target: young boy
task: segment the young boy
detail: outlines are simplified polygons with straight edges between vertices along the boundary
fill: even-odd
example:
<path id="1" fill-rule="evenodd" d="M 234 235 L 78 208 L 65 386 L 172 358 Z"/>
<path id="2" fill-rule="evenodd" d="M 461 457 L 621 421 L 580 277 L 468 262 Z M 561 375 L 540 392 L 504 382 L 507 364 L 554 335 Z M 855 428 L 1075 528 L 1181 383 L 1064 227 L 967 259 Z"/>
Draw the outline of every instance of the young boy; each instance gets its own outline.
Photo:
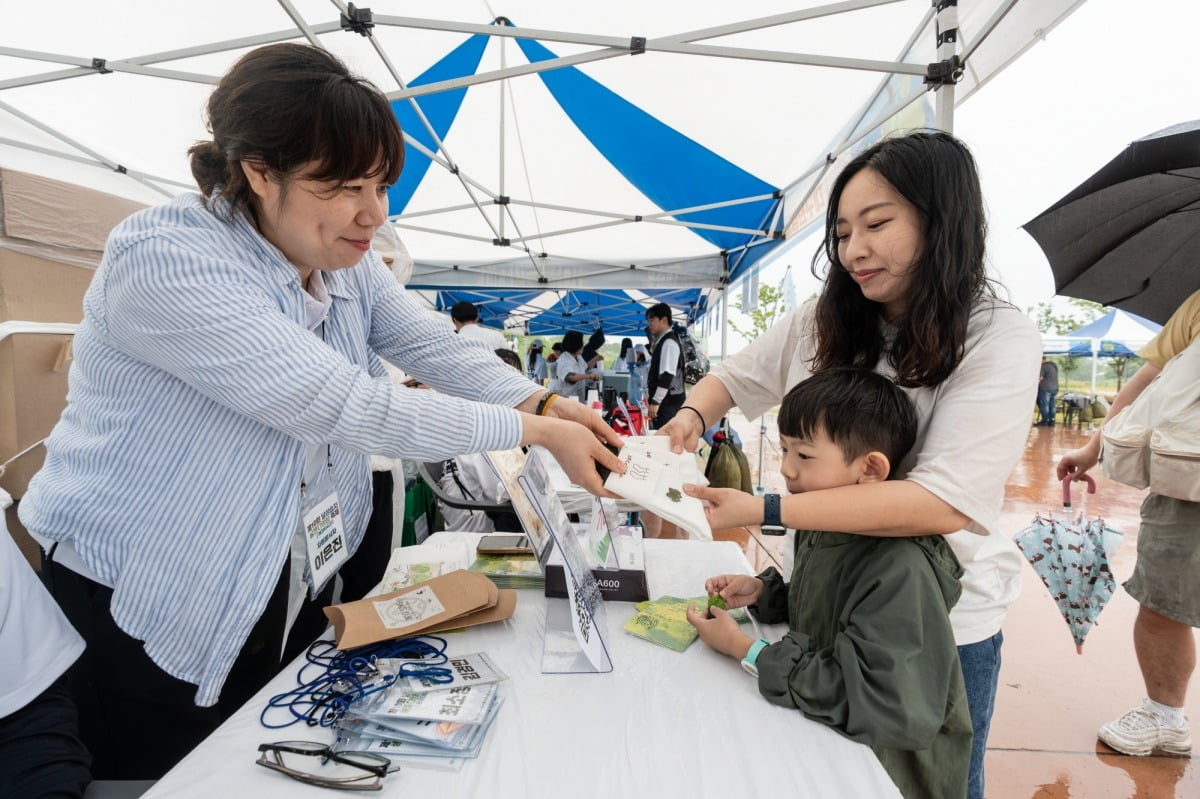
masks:
<path id="1" fill-rule="evenodd" d="M 705 582 L 709 595 L 719 594 L 729 608 L 748 606 L 763 623 L 788 622 L 789 632 L 775 644 L 749 639 L 726 612 L 714 606 L 711 618 L 691 607 L 687 616 L 708 646 L 734 657 L 758 680 L 760 692 L 772 703 L 800 710 L 804 715 L 872 748 L 904 797 L 965 797 L 972 733 L 963 680 L 948 613 L 959 597 L 961 568 L 942 535 L 889 539 L 831 532 L 796 531 L 795 564 L 789 585 L 773 567 L 757 577 L 721 574 Z M 886 479 L 914 442 L 917 423 L 914 408 L 904 392 L 884 376 L 862 369 L 838 368 L 822 371 L 793 387 L 782 401 L 778 418 L 783 459 L 780 470 L 791 493 Z"/>

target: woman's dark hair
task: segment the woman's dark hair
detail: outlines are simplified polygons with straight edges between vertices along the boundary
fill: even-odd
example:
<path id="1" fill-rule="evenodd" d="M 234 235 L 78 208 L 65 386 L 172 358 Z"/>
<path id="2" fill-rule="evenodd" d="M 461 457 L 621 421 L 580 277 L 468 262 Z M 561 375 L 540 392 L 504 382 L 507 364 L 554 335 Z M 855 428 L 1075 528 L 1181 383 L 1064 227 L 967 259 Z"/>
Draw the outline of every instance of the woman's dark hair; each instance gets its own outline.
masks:
<path id="1" fill-rule="evenodd" d="M 633 344 L 631 338 L 623 338 L 621 341 L 620 350 L 618 360 L 622 362 L 627 360 L 629 352 L 633 349 Z"/>
<path id="2" fill-rule="evenodd" d="M 964 355 L 969 317 L 978 299 L 996 294 L 985 268 L 986 215 L 975 161 L 966 146 L 950 134 L 931 131 L 884 139 L 851 160 L 833 184 L 827 209 L 824 240 L 813 260 L 813 274 L 820 278 L 822 259 L 830 266 L 816 309 L 817 346 L 812 367 L 814 371 L 836 366 L 874 368 L 884 353 L 885 342 L 878 326 L 884 306 L 867 299 L 838 258 L 837 222 L 841 197 L 848 182 L 866 167 L 874 170 L 917 209 L 922 226 L 923 246 L 916 260 L 907 300 L 908 312 L 896 322 L 897 332 L 887 356 L 901 386 L 935 386 L 952 374 Z"/>
<path id="3" fill-rule="evenodd" d="M 780 435 L 811 440 L 820 428 L 841 448 L 847 463 L 870 451 L 879 451 L 888 457 L 891 467 L 890 477 L 894 477 L 901 461 L 914 445 L 918 423 L 914 405 L 902 389 L 886 377 L 867 369 L 845 367 L 824 370 L 797 384 L 784 396 L 777 418 Z"/>
<path id="4" fill-rule="evenodd" d="M 352 74 L 336 57 L 321 49 L 292 42 L 263 46 L 246 54 L 223 76 L 207 102 L 207 123 L 214 140 L 197 142 L 189 151 L 192 173 L 207 201 L 217 194 L 228 201 L 233 212 L 251 212 L 253 192 L 241 168 L 241 161 L 260 162 L 285 188 L 296 176 L 320 181 L 343 182 L 378 176 L 386 184 L 395 182 L 403 166 L 404 144 L 400 128 L 385 96 L 373 84 Z M 306 164 L 315 165 L 302 176 L 297 171 Z"/>
<path id="5" fill-rule="evenodd" d="M 562 351 L 572 354 L 579 353 L 583 347 L 584 341 L 582 332 L 575 330 L 566 332 L 562 340 Z"/>

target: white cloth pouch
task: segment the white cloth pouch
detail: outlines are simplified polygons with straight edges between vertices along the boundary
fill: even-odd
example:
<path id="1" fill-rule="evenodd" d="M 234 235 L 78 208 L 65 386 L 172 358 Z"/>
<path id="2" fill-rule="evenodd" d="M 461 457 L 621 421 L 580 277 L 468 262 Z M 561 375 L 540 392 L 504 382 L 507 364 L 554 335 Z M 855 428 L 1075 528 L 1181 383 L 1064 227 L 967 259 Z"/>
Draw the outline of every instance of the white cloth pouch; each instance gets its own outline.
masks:
<path id="1" fill-rule="evenodd" d="M 1104 450 L 1102 456 L 1104 474 L 1115 480 L 1139 488 L 1149 487 L 1153 493 L 1193 501 L 1200 501 L 1200 340 L 1196 340 L 1169 361 L 1160 373 L 1129 406 L 1110 419 L 1102 428 Z"/>
<path id="2" fill-rule="evenodd" d="M 1150 489 L 1158 494 L 1192 502 L 1200 502 L 1200 417 L 1194 416 L 1161 426 L 1152 433 L 1149 444 Z"/>

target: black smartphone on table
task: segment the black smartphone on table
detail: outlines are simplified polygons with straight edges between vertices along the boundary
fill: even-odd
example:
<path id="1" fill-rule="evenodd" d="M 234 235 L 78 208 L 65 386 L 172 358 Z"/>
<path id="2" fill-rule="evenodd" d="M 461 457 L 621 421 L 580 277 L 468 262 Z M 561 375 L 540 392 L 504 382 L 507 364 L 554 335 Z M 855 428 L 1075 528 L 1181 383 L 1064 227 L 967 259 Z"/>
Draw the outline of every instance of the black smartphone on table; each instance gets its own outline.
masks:
<path id="1" fill-rule="evenodd" d="M 477 553 L 488 555 L 533 555 L 534 551 L 527 535 L 518 533 L 488 534 L 482 538 L 477 546 Z"/>

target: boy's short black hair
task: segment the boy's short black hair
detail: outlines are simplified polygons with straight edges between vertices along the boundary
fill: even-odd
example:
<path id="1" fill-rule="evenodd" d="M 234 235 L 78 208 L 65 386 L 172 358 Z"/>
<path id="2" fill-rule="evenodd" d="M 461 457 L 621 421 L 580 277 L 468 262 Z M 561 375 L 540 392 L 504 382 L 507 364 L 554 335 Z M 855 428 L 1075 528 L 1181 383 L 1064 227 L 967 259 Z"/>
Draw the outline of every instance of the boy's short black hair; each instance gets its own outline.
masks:
<path id="1" fill-rule="evenodd" d="M 497 348 L 495 352 L 499 358 L 519 371 L 523 371 L 523 366 L 519 356 L 515 352 L 510 349 L 502 348 Z"/>
<path id="2" fill-rule="evenodd" d="M 477 321 L 479 318 L 478 309 L 473 303 L 464 300 L 455 303 L 450 310 L 450 315 L 453 320 L 461 323 Z"/>
<path id="3" fill-rule="evenodd" d="M 892 475 L 914 444 L 918 423 L 914 405 L 905 392 L 890 379 L 868 369 L 840 367 L 821 371 L 794 386 L 783 399 L 778 416 L 778 427 L 781 435 L 810 440 L 818 429 L 823 429 L 832 441 L 840 446 L 848 462 L 870 451 L 880 451 L 889 459 Z"/>
<path id="4" fill-rule="evenodd" d="M 653 318 L 660 319 L 671 319 L 672 315 L 671 307 L 666 302 L 660 302 L 651 306 L 646 310 L 645 315 L 647 319 Z"/>

